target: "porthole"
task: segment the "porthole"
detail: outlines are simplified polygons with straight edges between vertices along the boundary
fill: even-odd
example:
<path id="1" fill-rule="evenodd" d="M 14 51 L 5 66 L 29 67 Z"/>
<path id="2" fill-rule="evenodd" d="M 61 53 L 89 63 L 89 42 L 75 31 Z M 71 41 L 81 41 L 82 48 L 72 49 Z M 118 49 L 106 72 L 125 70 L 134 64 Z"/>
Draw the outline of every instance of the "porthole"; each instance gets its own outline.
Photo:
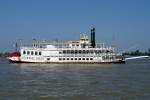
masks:
<path id="1" fill-rule="evenodd" d="M 59 60 L 62 60 L 60 57 Z"/>

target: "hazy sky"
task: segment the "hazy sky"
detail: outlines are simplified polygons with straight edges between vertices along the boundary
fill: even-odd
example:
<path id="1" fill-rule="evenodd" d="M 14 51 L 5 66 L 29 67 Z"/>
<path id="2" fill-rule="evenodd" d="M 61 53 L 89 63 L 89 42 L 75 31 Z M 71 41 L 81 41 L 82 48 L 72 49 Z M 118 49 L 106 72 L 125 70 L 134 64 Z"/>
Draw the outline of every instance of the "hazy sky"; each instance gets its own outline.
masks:
<path id="1" fill-rule="evenodd" d="M 26 43 L 34 38 L 41 40 L 45 39 L 50 40 L 58 39 L 65 40 L 73 40 L 71 39 L 77 40 L 80 33 L 85 33 L 89 34 L 91 27 L 96 27 L 96 37 L 97 41 L 101 42 L 112 43 L 118 47 L 121 50 L 127 49 L 133 46 L 138 49 L 147 50 L 150 46 L 150 0 L 0 0 L 0 51 L 6 51 L 13 50 L 13 44 L 16 40 L 22 39 L 23 43 Z"/>

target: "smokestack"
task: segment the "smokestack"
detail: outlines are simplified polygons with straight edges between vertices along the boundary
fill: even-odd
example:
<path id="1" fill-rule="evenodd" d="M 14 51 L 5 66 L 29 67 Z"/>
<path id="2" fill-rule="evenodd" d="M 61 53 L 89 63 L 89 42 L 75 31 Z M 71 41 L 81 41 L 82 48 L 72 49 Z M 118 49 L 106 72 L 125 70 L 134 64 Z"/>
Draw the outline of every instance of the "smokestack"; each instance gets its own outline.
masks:
<path id="1" fill-rule="evenodd" d="M 95 48 L 95 28 L 92 28 L 91 31 L 91 47 Z"/>

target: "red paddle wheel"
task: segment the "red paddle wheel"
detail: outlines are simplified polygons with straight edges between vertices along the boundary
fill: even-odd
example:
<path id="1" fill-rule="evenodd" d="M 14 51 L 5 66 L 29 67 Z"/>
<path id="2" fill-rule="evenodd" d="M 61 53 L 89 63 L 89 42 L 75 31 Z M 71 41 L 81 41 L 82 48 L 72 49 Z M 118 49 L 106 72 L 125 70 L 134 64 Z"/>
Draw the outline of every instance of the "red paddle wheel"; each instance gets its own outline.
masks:
<path id="1" fill-rule="evenodd" d="M 11 52 L 13 53 L 9 53 L 8 58 L 11 62 L 20 62 L 20 56 L 21 56 L 20 52 Z"/>

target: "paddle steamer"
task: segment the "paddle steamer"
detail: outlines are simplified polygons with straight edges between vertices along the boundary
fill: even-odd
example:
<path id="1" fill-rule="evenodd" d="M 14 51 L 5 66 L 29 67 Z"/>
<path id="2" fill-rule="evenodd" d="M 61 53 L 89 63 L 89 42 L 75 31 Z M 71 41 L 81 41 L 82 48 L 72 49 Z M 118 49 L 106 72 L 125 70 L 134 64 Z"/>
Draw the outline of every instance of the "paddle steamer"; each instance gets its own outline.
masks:
<path id="1" fill-rule="evenodd" d="M 95 28 L 92 28 L 91 31 L 91 36 L 90 40 L 86 34 L 82 34 L 80 35 L 80 39 L 77 41 L 58 42 L 33 42 L 33 45 L 29 47 L 20 47 L 20 48 L 19 52 L 14 52 L 10 53 L 9 57 L 7 58 L 11 61 L 9 62 L 20 63 L 86 63 L 92 63 L 90 64 L 97 63 L 123 63 L 125 62 L 124 57 L 120 54 L 116 53 L 114 47 L 104 45 L 104 43 L 96 43 L 95 38 Z"/>

